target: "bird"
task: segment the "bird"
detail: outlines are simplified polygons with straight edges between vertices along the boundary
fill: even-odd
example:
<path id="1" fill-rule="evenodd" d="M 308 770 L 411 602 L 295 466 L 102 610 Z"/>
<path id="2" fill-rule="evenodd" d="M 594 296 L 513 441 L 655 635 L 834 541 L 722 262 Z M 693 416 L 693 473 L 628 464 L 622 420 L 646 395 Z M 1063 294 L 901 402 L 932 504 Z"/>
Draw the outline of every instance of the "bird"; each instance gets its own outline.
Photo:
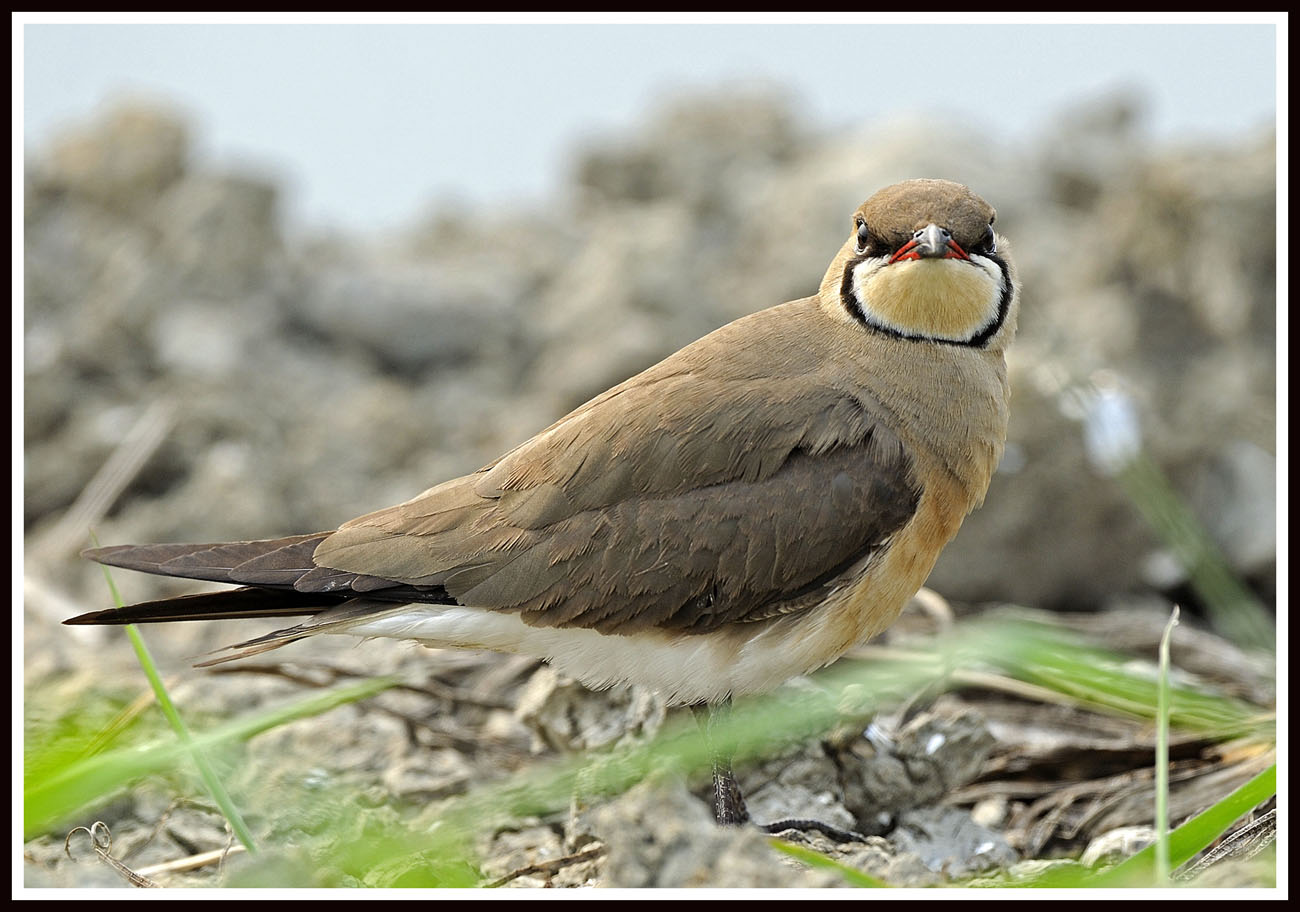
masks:
<path id="1" fill-rule="evenodd" d="M 235 644 L 215 662 L 250 656 L 322 633 L 382 637 L 535 656 L 593 689 L 636 683 L 694 710 L 706 740 L 734 697 L 771 690 L 791 678 L 817 670 L 888 627 L 919 588 L 967 515 L 981 505 L 1006 443 L 1010 395 L 1005 356 L 1016 330 L 1020 292 L 1007 241 L 995 231 L 995 209 L 962 183 L 915 178 L 880 189 L 854 211 L 852 227 L 813 295 L 741 316 L 594 398 L 476 472 L 439 483 L 405 502 L 352 519 L 333 530 L 260 541 L 107 546 L 83 552 L 98 563 L 155 574 L 235 584 L 239 587 L 84 613 L 66 624 L 116 624 L 230 618 L 306 617 L 302 622 Z M 729 757 L 712 744 L 715 820 L 724 825 L 750 821 Z"/>

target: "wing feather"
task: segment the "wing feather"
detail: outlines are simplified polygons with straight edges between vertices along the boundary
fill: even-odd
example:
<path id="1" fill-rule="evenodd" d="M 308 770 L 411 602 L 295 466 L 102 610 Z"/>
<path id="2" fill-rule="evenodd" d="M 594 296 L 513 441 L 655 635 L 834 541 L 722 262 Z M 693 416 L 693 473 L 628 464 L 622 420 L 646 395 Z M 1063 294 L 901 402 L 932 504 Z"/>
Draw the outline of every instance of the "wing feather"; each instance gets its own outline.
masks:
<path id="1" fill-rule="evenodd" d="M 415 585 L 439 585 L 460 605 L 519 613 L 527 624 L 555 627 L 586 627 L 617 635 L 656 628 L 704 632 L 731 623 L 770 617 L 788 599 L 821 584 L 882 547 L 912 517 L 920 497 L 911 459 L 870 393 L 836 383 L 837 365 L 787 341 L 813 317 L 814 302 L 804 301 L 766 312 L 763 331 L 755 333 L 740 320 L 597 398 L 479 472 L 438 486 L 412 501 L 356 519 L 319 544 L 313 557 L 321 565 Z M 743 333 L 744 348 L 729 348 L 733 333 Z"/>

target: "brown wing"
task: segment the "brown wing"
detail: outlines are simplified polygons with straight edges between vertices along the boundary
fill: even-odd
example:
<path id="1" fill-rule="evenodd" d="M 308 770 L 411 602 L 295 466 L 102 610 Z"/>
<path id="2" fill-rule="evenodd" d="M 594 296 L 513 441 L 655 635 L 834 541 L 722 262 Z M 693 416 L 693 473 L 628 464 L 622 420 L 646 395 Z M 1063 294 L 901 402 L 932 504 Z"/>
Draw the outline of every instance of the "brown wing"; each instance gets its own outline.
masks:
<path id="1" fill-rule="evenodd" d="M 532 625 L 589 627 L 611 634 L 658 628 L 704 632 L 730 622 L 763 619 L 883 545 L 912 516 L 920 495 L 905 448 L 882 421 L 881 407 L 861 390 L 844 387 L 844 372 L 805 342 L 815 303 L 801 301 L 731 324 L 589 403 L 480 472 L 445 483 L 408 502 L 352 521 L 317 545 L 313 560 L 322 567 L 416 587 L 436 587 L 461 605 L 516 612 Z"/>

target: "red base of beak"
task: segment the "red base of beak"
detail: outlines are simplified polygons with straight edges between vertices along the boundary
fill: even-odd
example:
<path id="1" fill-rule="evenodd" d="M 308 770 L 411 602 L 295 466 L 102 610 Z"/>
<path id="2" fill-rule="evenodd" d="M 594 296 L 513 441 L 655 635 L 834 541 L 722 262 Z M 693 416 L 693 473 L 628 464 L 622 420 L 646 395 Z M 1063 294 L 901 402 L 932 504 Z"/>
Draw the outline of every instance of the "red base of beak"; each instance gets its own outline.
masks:
<path id="1" fill-rule="evenodd" d="M 908 260 L 918 260 L 924 258 L 917 250 L 919 243 L 916 239 L 910 241 L 898 250 L 891 258 L 889 262 L 893 263 Z M 959 259 L 968 260 L 970 256 L 954 241 L 950 239 L 942 259 Z"/>

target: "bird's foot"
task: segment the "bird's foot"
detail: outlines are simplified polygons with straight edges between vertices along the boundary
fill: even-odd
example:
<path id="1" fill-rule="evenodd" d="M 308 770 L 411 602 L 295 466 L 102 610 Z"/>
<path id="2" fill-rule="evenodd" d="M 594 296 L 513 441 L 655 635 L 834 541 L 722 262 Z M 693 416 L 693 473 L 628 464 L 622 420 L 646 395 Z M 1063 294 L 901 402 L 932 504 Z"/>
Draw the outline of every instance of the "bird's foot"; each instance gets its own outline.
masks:
<path id="1" fill-rule="evenodd" d="M 841 828 L 812 818 L 788 818 L 766 824 L 756 824 L 759 830 L 768 834 L 773 835 L 792 830 L 803 832 L 815 831 L 821 833 L 832 841 L 840 844 L 866 841 L 867 837 L 861 833 Z"/>

